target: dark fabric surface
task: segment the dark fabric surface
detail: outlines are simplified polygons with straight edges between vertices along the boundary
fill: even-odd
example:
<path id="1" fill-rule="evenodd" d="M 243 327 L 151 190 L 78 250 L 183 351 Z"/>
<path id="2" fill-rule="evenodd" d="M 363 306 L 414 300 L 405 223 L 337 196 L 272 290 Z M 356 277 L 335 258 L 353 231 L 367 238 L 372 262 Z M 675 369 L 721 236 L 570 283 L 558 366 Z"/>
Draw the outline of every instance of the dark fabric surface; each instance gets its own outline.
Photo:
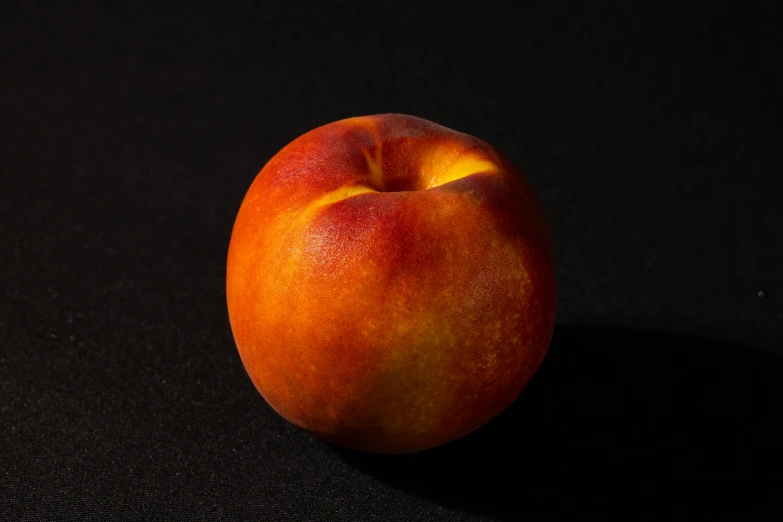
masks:
<path id="1" fill-rule="evenodd" d="M 783 280 L 779 37 L 776 5 L 744 5 L 740 11 L 716 2 L 626 3 L 601 1 L 500 8 L 488 4 L 410 9 L 391 2 L 306 8 L 295 2 L 149 8 L 136 5 L 9 2 L 0 7 L 0 520 L 367 520 L 602 519 L 615 514 L 627 520 L 775 519 L 773 486 L 757 486 L 750 497 L 722 480 L 779 477 L 783 388 Z M 380 457 L 342 451 L 289 426 L 263 402 L 244 372 L 229 331 L 224 296 L 225 257 L 234 217 L 245 191 L 260 168 L 283 145 L 317 125 L 350 116 L 382 112 L 411 113 L 483 138 L 501 149 L 525 172 L 546 207 L 551 222 L 558 264 L 558 325 L 549 356 L 523 396 L 498 419 L 459 442 L 414 456 Z M 670 479 L 696 479 L 700 485 L 673 487 Z"/>

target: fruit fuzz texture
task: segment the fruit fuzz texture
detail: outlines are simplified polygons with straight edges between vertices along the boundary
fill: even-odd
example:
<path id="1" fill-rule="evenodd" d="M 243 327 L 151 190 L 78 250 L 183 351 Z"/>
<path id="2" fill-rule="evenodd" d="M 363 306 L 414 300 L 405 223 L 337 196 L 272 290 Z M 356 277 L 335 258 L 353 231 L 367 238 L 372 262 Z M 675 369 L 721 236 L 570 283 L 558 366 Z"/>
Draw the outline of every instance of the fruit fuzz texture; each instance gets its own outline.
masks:
<path id="1" fill-rule="evenodd" d="M 287 145 L 266 164 L 248 190 L 235 221 L 227 261 L 227 303 L 233 334 L 246 371 L 265 400 L 288 421 L 340 446 L 368 452 L 405 453 L 435 447 L 463 436 L 495 417 L 518 397 L 540 364 L 551 340 L 555 316 L 555 278 L 549 229 L 540 202 L 520 172 L 498 151 L 479 139 L 409 115 L 387 114 L 345 119 L 312 130 Z"/>

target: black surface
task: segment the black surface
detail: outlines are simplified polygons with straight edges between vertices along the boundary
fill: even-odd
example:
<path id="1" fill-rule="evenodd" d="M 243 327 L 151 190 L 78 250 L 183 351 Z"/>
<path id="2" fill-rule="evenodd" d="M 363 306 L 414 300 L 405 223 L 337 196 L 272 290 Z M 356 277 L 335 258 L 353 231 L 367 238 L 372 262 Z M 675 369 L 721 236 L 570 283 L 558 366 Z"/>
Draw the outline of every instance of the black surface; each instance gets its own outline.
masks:
<path id="1" fill-rule="evenodd" d="M 492 5 L 407 9 L 392 2 L 312 8 L 234 3 L 186 8 L 9 2 L 0 11 L 0 512 L 2 520 L 164 519 L 169 520 L 361 520 L 606 519 L 776 519 L 779 498 L 771 486 L 757 486 L 751 496 L 724 480 L 781 477 L 783 374 L 782 188 L 778 6 L 746 3 L 739 11 L 721 2 L 579 3 L 549 2 L 502 12 Z M 547 208 L 555 241 L 559 283 L 558 325 L 549 357 L 521 399 L 491 424 L 454 444 L 418 455 L 387 457 L 353 454 L 313 439 L 275 415 L 250 385 L 232 342 L 224 302 L 224 257 L 235 213 L 252 178 L 271 155 L 302 132 L 339 118 L 382 112 L 408 112 L 478 136 L 499 147 L 526 173 Z M 670 479 L 695 479 L 675 488 Z"/>

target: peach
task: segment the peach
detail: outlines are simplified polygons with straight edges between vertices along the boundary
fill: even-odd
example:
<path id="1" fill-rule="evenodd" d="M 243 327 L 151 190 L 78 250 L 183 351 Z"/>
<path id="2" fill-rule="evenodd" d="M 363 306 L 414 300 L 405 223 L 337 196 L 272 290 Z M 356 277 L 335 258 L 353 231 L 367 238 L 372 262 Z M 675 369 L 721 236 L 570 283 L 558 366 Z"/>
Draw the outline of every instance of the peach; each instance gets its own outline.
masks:
<path id="1" fill-rule="evenodd" d="M 385 114 L 340 120 L 309 131 L 283 148 L 262 169 L 250 187 L 238 211 L 228 251 L 226 286 L 229 319 L 240 357 L 251 380 L 269 405 L 288 421 L 339 446 L 367 452 L 402 453 L 419 451 L 455 440 L 488 422 L 517 398 L 541 363 L 552 337 L 555 315 L 555 278 L 549 230 L 541 204 L 526 180 L 500 152 L 481 140 L 411 115 Z"/>

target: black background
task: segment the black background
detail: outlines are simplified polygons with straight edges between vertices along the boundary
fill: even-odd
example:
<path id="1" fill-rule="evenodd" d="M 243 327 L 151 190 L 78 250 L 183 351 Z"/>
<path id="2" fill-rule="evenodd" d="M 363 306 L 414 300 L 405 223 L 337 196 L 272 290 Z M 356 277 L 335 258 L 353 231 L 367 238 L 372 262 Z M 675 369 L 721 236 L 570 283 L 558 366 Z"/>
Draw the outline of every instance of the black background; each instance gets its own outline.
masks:
<path id="1" fill-rule="evenodd" d="M 783 388 L 782 169 L 778 6 L 745 3 L 739 10 L 722 2 L 548 2 L 501 8 L 490 3 L 414 8 L 377 0 L 360 5 L 337 2 L 317 8 L 267 2 L 146 7 L 136 4 L 3 2 L 0 20 L 0 520 L 158 519 L 355 520 L 605 519 L 771 519 L 780 503 L 769 486 L 756 486 L 750 496 L 725 480 L 783 477 L 780 455 Z M 315 126 L 349 116 L 384 112 L 411 113 L 483 138 L 501 149 L 524 171 L 541 197 L 551 222 L 558 264 L 558 325 L 549 356 L 524 395 L 495 421 L 461 441 L 421 454 L 396 457 L 370 456 L 339 450 L 290 426 L 268 408 L 245 375 L 229 331 L 224 296 L 225 257 L 233 220 L 244 193 L 261 166 L 282 146 Z M 674 487 L 671 479 L 694 480 Z"/>

